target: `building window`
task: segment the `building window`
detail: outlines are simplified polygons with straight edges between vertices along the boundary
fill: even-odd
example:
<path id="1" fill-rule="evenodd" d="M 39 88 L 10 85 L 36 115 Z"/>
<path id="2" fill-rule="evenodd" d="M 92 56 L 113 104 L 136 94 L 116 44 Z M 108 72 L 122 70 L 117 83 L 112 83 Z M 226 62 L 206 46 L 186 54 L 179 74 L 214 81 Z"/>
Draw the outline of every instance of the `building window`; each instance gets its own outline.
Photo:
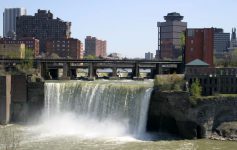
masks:
<path id="1" fill-rule="evenodd" d="M 193 37 L 194 35 L 194 30 L 193 29 L 189 29 L 188 31 L 188 35 L 189 37 Z"/>

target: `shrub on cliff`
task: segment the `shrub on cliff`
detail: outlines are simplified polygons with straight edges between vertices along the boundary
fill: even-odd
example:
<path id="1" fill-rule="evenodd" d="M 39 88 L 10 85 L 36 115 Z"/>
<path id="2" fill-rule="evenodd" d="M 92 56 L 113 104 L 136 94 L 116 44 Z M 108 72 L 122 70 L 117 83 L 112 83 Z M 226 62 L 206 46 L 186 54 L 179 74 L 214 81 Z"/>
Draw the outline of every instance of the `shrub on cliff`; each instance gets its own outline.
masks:
<path id="1" fill-rule="evenodd" d="M 182 91 L 184 86 L 185 82 L 183 75 L 172 74 L 170 75 L 160 75 L 156 76 L 155 81 L 154 79 L 154 84 L 159 90 L 164 91 Z"/>
<path id="2" fill-rule="evenodd" d="M 195 80 L 192 84 L 190 90 L 192 96 L 197 97 L 201 96 L 202 90 L 202 88 L 200 84 L 199 80 Z"/>

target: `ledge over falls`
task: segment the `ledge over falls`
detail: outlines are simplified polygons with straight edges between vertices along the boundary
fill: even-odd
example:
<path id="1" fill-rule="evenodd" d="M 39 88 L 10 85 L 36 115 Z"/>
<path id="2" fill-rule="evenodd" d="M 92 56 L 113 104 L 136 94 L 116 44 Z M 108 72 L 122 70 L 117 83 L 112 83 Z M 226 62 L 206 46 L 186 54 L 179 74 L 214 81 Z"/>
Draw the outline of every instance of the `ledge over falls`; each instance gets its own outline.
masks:
<path id="1" fill-rule="evenodd" d="M 237 101 L 237 97 L 206 97 L 193 99 L 190 97 L 188 92 L 158 92 L 160 91 L 154 91 L 151 97 L 150 106 L 148 117 L 148 123 L 147 127 L 149 131 L 161 131 L 168 132 L 180 135 L 185 138 L 191 139 L 200 138 L 210 138 L 214 136 L 217 137 L 223 137 L 226 139 L 236 140 L 237 138 Z"/>

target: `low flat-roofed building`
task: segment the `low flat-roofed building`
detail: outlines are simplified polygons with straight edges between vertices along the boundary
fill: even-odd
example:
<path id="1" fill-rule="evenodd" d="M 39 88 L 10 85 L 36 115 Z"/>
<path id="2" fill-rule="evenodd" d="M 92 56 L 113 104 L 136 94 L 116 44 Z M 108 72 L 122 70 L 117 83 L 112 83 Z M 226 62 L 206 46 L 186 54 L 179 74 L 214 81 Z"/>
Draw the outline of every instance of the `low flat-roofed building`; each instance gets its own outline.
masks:
<path id="1" fill-rule="evenodd" d="M 25 44 L 0 44 L 0 58 L 17 58 L 24 59 L 25 57 Z"/>
<path id="2" fill-rule="evenodd" d="M 185 72 L 185 78 L 188 82 L 190 87 L 195 80 L 199 81 L 202 88 L 202 95 L 206 95 L 225 94 L 236 94 L 237 92 L 237 68 L 235 67 L 224 67 L 222 68 L 212 67 L 208 64 L 200 60 L 195 60 L 185 65 L 187 66 L 186 67 Z"/>
<path id="3" fill-rule="evenodd" d="M 6 38 L 0 39 L 0 43 L 5 44 L 25 44 L 25 48 L 31 52 L 33 57 L 35 57 L 39 56 L 39 40 L 33 37 L 24 37 L 26 38 L 22 38 L 15 40 L 10 38 Z"/>

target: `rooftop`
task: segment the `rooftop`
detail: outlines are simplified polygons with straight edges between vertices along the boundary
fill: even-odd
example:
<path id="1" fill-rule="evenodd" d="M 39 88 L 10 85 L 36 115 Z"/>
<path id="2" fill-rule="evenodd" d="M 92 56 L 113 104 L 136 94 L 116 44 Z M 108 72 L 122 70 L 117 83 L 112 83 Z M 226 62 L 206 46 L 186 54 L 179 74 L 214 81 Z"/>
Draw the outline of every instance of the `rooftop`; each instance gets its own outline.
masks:
<path id="1" fill-rule="evenodd" d="M 210 65 L 205 62 L 199 59 L 196 59 L 186 64 L 186 66 L 208 66 Z"/>
<path id="2" fill-rule="evenodd" d="M 183 16 L 180 15 L 180 13 L 174 12 L 170 13 L 168 13 L 166 17 L 165 15 L 164 18 L 166 21 L 179 21 L 183 20 Z"/>

